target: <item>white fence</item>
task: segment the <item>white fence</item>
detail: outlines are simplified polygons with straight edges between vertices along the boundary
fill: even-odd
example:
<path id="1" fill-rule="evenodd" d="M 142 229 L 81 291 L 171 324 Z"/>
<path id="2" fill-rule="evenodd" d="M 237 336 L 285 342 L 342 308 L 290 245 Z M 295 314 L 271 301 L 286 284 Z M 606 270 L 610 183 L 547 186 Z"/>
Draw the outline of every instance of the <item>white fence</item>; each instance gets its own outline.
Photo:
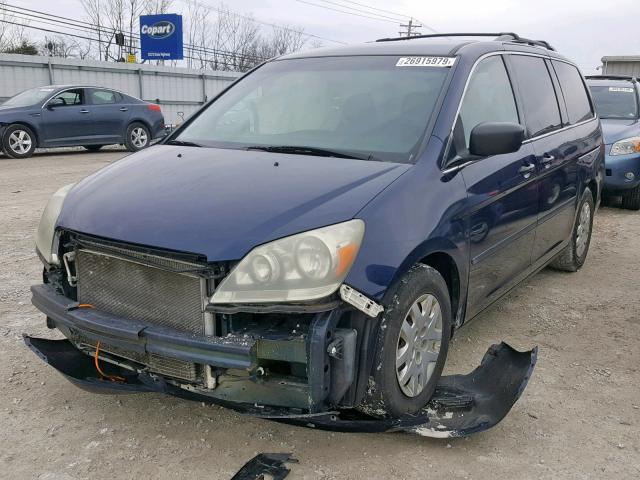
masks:
<path id="1" fill-rule="evenodd" d="M 147 101 L 160 104 L 167 124 L 180 123 L 182 117 L 186 118 L 205 102 L 239 77 L 240 73 L 188 69 L 140 64 L 129 64 L 97 61 L 11 54 L 0 54 L 0 102 L 28 88 L 54 84 L 61 85 L 67 84 L 101 86 L 115 89 Z"/>

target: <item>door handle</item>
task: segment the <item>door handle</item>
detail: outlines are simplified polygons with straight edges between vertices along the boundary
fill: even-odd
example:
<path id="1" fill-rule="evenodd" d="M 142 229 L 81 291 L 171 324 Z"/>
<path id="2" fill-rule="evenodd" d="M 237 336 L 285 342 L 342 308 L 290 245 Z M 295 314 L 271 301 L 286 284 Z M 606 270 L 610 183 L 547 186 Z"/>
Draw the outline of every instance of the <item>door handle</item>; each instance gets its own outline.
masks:
<path id="1" fill-rule="evenodd" d="M 555 156 L 545 153 L 542 157 L 540 161 L 540 164 L 545 166 L 545 168 L 549 168 L 550 165 L 549 164 L 555 160 Z"/>
<path id="2" fill-rule="evenodd" d="M 83 114 L 90 113 L 89 110 L 85 109 L 83 109 L 79 111 Z"/>
<path id="3" fill-rule="evenodd" d="M 122 112 L 124 112 L 128 111 L 128 108 L 124 107 L 120 107 L 122 108 L 118 109 Z"/>
<path id="4" fill-rule="evenodd" d="M 524 174 L 523 175 L 525 179 L 530 177 L 532 172 L 534 171 L 536 167 L 535 164 L 531 163 L 531 164 L 521 166 L 518 170 L 518 173 Z"/>

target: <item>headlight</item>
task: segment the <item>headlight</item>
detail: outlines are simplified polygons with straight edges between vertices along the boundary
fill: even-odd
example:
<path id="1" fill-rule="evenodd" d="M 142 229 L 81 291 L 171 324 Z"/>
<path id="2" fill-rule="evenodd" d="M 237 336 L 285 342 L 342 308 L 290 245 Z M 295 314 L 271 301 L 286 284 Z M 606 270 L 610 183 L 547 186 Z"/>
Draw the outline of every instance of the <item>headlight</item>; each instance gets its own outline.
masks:
<path id="1" fill-rule="evenodd" d="M 50 264 L 60 265 L 60 263 L 56 253 L 53 248 L 55 230 L 55 226 L 66 196 L 74 184 L 70 184 L 61 188 L 51 197 L 44 210 L 36 234 L 36 248 L 45 260 Z"/>
<path id="2" fill-rule="evenodd" d="M 268 243 L 255 248 L 247 254 L 218 287 L 211 299 L 211 303 L 259 303 L 312 300 L 325 297 L 335 292 L 341 284 L 352 266 L 360 247 L 364 232 L 364 223 L 361 219 L 346 222 L 298 234 Z"/>
<path id="3" fill-rule="evenodd" d="M 627 139 L 621 140 L 613 144 L 610 151 L 611 156 L 623 155 L 636 153 L 640 153 L 640 137 L 632 137 Z"/>

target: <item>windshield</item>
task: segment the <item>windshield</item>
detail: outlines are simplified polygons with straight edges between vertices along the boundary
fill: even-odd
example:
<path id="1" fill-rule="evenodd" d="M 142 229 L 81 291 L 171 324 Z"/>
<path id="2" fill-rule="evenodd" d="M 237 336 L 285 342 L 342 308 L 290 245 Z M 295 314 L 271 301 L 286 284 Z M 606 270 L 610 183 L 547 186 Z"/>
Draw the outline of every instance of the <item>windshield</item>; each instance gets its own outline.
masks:
<path id="1" fill-rule="evenodd" d="M 601 119 L 633 119 L 638 117 L 638 103 L 634 87 L 607 86 L 589 86 L 595 103 L 595 107 Z"/>
<path id="2" fill-rule="evenodd" d="M 27 90 L 18 94 L 4 102 L 2 106 L 21 107 L 32 106 L 40 103 L 55 91 L 55 88 L 47 87 L 40 87 Z"/>
<path id="3" fill-rule="evenodd" d="M 225 148 L 255 148 L 281 153 L 298 153 L 380 160 L 398 162 L 412 162 L 415 150 L 424 133 L 448 72 L 449 67 L 417 66 L 407 67 L 397 66 L 400 57 L 388 56 L 359 56 L 294 59 L 270 62 L 242 80 L 207 108 L 181 131 L 172 141 L 178 143 Z"/>

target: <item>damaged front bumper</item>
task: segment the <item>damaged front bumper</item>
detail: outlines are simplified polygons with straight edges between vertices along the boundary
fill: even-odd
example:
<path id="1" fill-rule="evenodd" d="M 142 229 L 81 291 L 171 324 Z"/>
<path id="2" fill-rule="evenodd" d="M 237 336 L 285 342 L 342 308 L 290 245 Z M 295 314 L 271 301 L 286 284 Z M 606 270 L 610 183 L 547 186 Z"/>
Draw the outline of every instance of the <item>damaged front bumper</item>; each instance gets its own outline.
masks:
<path id="1" fill-rule="evenodd" d="M 97 373 L 93 359 L 79 350 L 68 340 L 50 340 L 25 336 L 25 344 L 44 361 L 52 366 L 78 387 L 96 393 L 112 393 L 159 392 L 197 401 L 218 404 L 248 414 L 290 424 L 336 431 L 378 432 L 395 431 L 405 431 L 429 437 L 443 438 L 464 436 L 490 429 L 504 418 L 526 387 L 536 362 L 537 348 L 527 352 L 518 352 L 504 343 L 492 346 L 485 355 L 480 366 L 467 375 L 444 376 L 440 379 L 436 392 L 427 406 L 418 414 L 395 418 L 376 418 L 365 415 L 353 409 L 318 412 L 301 412 L 296 408 L 277 407 L 228 400 L 221 396 L 213 396 L 205 392 L 186 388 L 150 372 L 134 371 L 112 363 L 104 363 L 103 375 L 120 377 L 122 381 L 114 382 Z"/>

